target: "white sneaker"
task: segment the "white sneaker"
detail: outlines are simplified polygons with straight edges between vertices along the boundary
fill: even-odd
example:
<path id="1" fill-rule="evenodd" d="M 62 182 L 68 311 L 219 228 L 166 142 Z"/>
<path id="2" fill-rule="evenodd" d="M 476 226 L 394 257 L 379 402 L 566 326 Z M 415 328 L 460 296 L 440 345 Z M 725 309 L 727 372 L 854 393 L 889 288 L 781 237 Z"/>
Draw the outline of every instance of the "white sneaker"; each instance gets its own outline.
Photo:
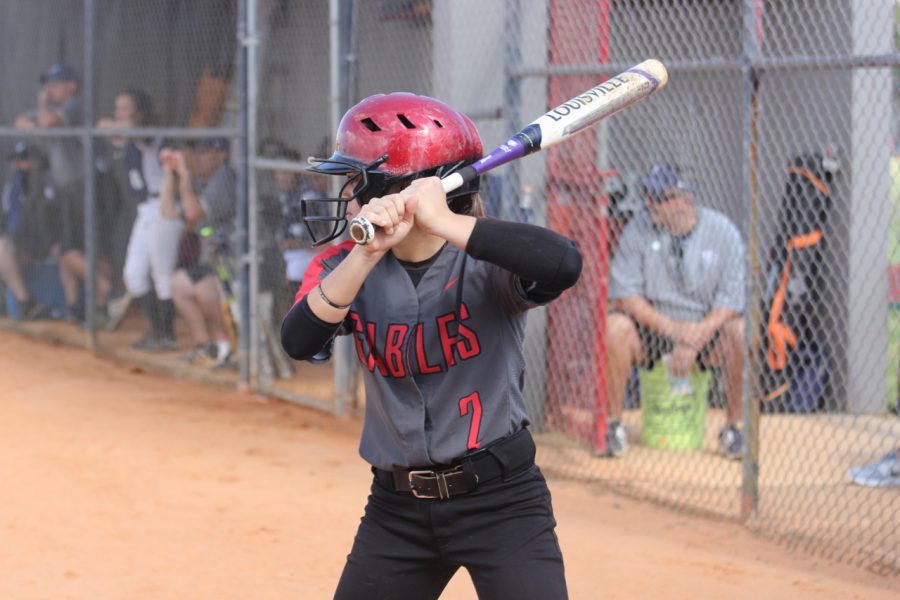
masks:
<path id="1" fill-rule="evenodd" d="M 860 486 L 871 487 L 879 487 L 900 486 L 900 456 L 897 450 L 893 450 L 887 454 L 881 459 L 863 467 L 859 468 L 853 468 L 848 471 L 848 477 L 852 483 Z"/>
<path id="2" fill-rule="evenodd" d="M 722 428 L 719 434 L 719 448 L 721 453 L 728 458 L 734 460 L 738 460 L 742 459 L 745 448 L 745 442 L 743 434 L 737 426 L 733 424 L 729 424 Z"/>
<path id="3" fill-rule="evenodd" d="M 109 331 L 115 331 L 126 317 L 132 301 L 131 295 L 126 292 L 121 296 L 108 302 L 106 328 Z"/>
<path id="4" fill-rule="evenodd" d="M 228 340 L 218 340 L 216 343 L 216 365 L 222 365 L 227 363 L 231 356 L 232 351 L 230 343 Z"/>
<path id="5" fill-rule="evenodd" d="M 612 457 L 620 457 L 626 452 L 628 444 L 628 434 L 624 425 L 618 421 L 611 421 L 607 426 L 607 446 L 606 455 Z"/>

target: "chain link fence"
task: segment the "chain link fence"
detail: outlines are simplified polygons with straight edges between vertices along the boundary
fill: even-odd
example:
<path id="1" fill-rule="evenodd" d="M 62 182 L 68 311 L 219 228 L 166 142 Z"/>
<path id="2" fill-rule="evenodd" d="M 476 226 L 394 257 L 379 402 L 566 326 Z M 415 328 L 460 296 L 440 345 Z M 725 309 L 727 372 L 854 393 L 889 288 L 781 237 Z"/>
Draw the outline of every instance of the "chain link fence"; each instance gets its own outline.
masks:
<path id="1" fill-rule="evenodd" d="M 293 364 L 280 350 L 278 329 L 313 251 L 301 218 L 300 201 L 334 192 L 333 182 L 304 173 L 306 157 L 330 154 L 337 121 L 345 109 L 370 94 L 402 90 L 438 97 L 471 116 L 490 149 L 545 111 L 648 57 L 659 57 L 671 71 L 668 88 L 574 139 L 483 176 L 482 193 L 489 214 L 553 227 L 576 240 L 585 259 L 582 281 L 549 308 L 532 311 L 527 336 L 525 393 L 546 470 L 686 510 L 737 520 L 788 543 L 893 577 L 900 573 L 895 487 L 876 487 L 858 470 L 900 446 L 897 400 L 900 362 L 900 167 L 897 149 L 897 5 L 886 0 L 680 2 L 636 0 L 395 0 L 310 2 L 181 0 L 41 2 L 0 5 L 3 91 L 0 95 L 0 137 L 5 163 L 0 267 L 6 328 L 86 344 L 154 369 L 233 383 L 338 414 L 357 415 L 362 403 L 352 342 L 341 338 L 324 364 Z M 647 295 L 662 317 L 662 336 L 637 327 L 634 295 Z M 724 309 L 716 327 L 701 333 L 676 323 L 706 317 L 711 305 Z M 627 452 L 608 458 L 625 441 Z"/>

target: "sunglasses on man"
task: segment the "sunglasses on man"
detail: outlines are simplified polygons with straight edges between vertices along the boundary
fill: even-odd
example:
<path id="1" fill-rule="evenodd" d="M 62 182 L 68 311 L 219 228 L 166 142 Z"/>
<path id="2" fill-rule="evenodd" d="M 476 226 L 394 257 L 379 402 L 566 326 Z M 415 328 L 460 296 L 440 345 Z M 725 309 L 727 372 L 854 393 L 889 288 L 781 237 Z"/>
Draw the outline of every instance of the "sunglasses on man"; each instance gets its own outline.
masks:
<path id="1" fill-rule="evenodd" d="M 653 203 L 664 203 L 683 196 L 685 191 L 677 188 L 673 188 L 668 190 L 660 192 L 647 190 L 644 196 Z"/>

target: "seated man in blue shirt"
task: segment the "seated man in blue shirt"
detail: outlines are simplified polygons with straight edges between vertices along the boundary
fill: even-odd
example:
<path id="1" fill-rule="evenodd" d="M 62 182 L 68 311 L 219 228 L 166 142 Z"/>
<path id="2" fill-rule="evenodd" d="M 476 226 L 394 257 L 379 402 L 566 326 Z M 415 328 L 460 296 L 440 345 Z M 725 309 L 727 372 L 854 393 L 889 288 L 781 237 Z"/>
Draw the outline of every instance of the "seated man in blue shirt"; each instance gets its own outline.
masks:
<path id="1" fill-rule="evenodd" d="M 629 375 L 634 365 L 650 367 L 664 355 L 669 355 L 667 366 L 675 376 L 686 376 L 694 364 L 722 369 L 727 404 L 726 422 L 719 435 L 720 449 L 727 457 L 741 458 L 745 442 L 738 426 L 742 413 L 742 376 L 744 339 L 745 255 L 740 233 L 726 216 L 711 209 L 695 206 L 691 185 L 674 169 L 658 165 L 640 180 L 647 210 L 633 218 L 622 233 L 611 267 L 610 297 L 611 311 L 607 320 L 607 379 L 609 422 L 607 431 L 608 453 L 614 456 L 624 453 L 628 435 L 621 421 L 623 400 Z"/>

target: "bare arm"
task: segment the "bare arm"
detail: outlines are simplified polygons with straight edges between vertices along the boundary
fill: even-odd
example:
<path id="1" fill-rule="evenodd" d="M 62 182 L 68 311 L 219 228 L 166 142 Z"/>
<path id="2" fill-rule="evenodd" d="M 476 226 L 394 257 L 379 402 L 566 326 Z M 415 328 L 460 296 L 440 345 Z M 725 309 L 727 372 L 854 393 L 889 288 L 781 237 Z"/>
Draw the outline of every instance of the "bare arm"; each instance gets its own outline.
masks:
<path id="1" fill-rule="evenodd" d="M 37 115 L 37 125 L 42 128 L 64 127 L 66 124 L 59 113 L 43 108 L 39 107 Z"/>
<path id="2" fill-rule="evenodd" d="M 42 88 L 38 95 L 37 102 L 37 114 L 36 125 L 42 128 L 64 127 L 66 124 L 63 118 L 59 113 L 48 108 L 48 100 L 46 88 Z"/>
<path id="3" fill-rule="evenodd" d="M 18 116 L 14 123 L 15 128 L 25 131 L 29 131 L 37 127 L 37 122 L 26 113 Z"/>
<path id="4" fill-rule="evenodd" d="M 349 306 L 358 293 L 365 280 L 384 255 L 384 251 L 372 252 L 366 251 L 363 246 L 356 246 L 338 266 L 319 283 L 318 290 L 314 290 L 307 295 L 307 301 L 313 314 L 323 321 L 330 323 L 339 323 L 343 321 L 349 311 Z M 319 291 L 325 295 L 332 304 L 347 308 L 336 308 L 328 304 L 322 297 Z"/>
<path id="5" fill-rule="evenodd" d="M 178 175 L 178 190 L 182 205 L 183 215 L 188 229 L 192 231 L 205 215 L 205 211 L 194 188 L 190 172 L 188 168 L 185 155 L 181 152 L 174 152 L 175 160 L 174 158 L 175 169 Z"/>
<path id="6" fill-rule="evenodd" d="M 637 322 L 645 327 L 653 330 L 666 337 L 675 338 L 679 323 L 656 310 L 647 300 L 640 296 L 630 296 L 616 301 L 616 306 L 630 316 Z"/>
<path id="7" fill-rule="evenodd" d="M 692 342 L 695 347 L 701 348 L 709 342 L 715 333 L 729 320 L 739 317 L 741 314 L 730 309 L 718 307 L 711 310 L 698 325 L 696 329 L 696 338 L 692 340 L 685 340 Z"/>
<path id="8" fill-rule="evenodd" d="M 160 153 L 160 160 L 163 170 L 163 179 L 160 190 L 160 210 L 163 217 L 169 219 L 174 219 L 178 218 L 177 205 L 176 201 L 177 179 L 172 161 L 172 151 L 169 149 L 163 149 Z"/>
<path id="9" fill-rule="evenodd" d="M 687 346 L 698 351 L 710 341 L 717 330 L 729 320 L 738 317 L 740 313 L 724 308 L 714 308 L 699 322 L 679 322 L 655 310 L 651 304 L 644 298 L 637 296 L 617 300 L 617 307 L 624 311 L 640 324 L 661 334 L 680 344 Z"/>
<path id="10" fill-rule="evenodd" d="M 679 322 L 673 339 L 677 342 L 673 354 L 673 360 L 670 365 L 675 373 L 682 375 L 687 373 L 701 351 L 713 338 L 717 330 L 729 320 L 737 317 L 741 314 L 726 308 L 718 307 L 712 309 L 700 322 Z"/>
<path id="11" fill-rule="evenodd" d="M 361 285 L 384 255 L 385 251 L 369 252 L 357 245 L 345 257 L 338 266 L 320 281 L 316 281 L 322 269 L 321 255 L 317 256 L 304 277 L 305 282 L 297 294 L 297 300 L 285 316 L 281 328 L 281 343 L 288 355 L 297 360 L 307 360 L 319 353 L 334 337 L 349 311 L 349 305 L 358 293 Z M 328 301 L 323 300 L 323 294 Z"/>

